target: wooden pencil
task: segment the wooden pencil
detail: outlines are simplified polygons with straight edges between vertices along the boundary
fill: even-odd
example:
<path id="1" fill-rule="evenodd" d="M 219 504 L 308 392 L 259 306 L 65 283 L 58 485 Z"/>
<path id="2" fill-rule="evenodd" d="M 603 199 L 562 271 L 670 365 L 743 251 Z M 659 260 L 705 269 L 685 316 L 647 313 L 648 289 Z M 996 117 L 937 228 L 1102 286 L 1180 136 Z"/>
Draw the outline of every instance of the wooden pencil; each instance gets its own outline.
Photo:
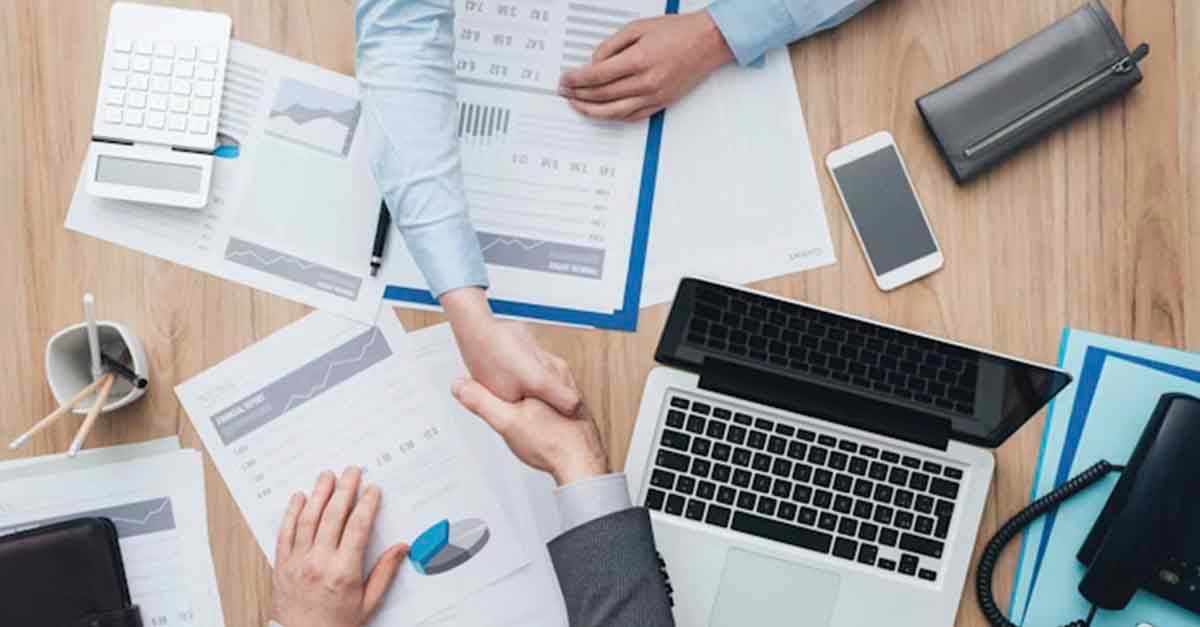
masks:
<path id="1" fill-rule="evenodd" d="M 103 378 L 94 381 L 81 390 L 72 398 L 42 419 L 27 431 L 12 441 L 9 445 L 9 449 L 18 449 L 36 434 L 43 430 L 68 413 L 80 402 L 99 388 L 103 382 Z"/>
<path id="2" fill-rule="evenodd" d="M 116 376 L 110 372 L 103 375 L 101 387 L 92 406 L 88 412 L 68 451 L 68 456 L 73 457 L 78 453 L 94 425 L 102 407 L 106 402 Z"/>

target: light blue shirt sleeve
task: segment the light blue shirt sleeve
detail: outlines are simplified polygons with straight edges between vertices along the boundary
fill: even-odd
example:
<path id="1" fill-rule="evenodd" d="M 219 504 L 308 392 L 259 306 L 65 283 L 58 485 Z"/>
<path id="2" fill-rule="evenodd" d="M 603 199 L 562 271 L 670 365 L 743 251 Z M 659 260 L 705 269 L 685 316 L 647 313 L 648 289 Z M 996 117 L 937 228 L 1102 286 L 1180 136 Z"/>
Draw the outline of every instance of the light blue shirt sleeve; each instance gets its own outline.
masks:
<path id="1" fill-rule="evenodd" d="M 560 487 L 555 490 L 555 497 L 562 522 L 562 533 L 606 516 L 633 507 L 624 473 L 613 473 L 583 480 Z"/>
<path id="2" fill-rule="evenodd" d="M 874 2 L 874 0 L 715 0 L 707 9 L 725 38 L 739 64 L 748 65 L 759 59 L 770 49 L 785 46 L 800 39 L 841 24 Z"/>
<path id="3" fill-rule="evenodd" d="M 363 120 L 372 170 L 394 221 L 434 295 L 465 286 L 487 287 L 487 274 L 477 237 L 470 221 L 455 130 L 457 111 L 455 73 L 453 63 L 453 0 L 359 0 L 355 16 L 356 34 L 356 70 L 363 102 Z"/>

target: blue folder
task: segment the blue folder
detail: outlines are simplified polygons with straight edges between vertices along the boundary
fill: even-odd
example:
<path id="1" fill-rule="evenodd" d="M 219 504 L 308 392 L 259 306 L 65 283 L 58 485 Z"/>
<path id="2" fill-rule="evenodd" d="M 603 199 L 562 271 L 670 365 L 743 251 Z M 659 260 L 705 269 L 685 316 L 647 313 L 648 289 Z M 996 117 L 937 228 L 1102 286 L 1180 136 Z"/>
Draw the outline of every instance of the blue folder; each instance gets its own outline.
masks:
<path id="1" fill-rule="evenodd" d="M 645 155 L 628 269 L 622 306 L 610 314 L 496 299 L 489 300 L 495 314 L 530 318 L 614 330 L 635 331 L 637 325 L 654 196 L 665 113 L 660 111 L 650 119 Z M 397 286 L 387 286 L 384 299 L 435 306 L 439 304 L 428 290 Z M 667 0 L 665 14 L 678 13 L 679 0 Z"/>
<path id="2" fill-rule="evenodd" d="M 1161 394 L 1176 391 L 1200 396 L 1200 355 L 1069 329 L 1063 333 L 1058 365 L 1076 376 L 1076 381 L 1059 395 L 1051 406 L 1043 436 L 1042 450 L 1031 498 L 1035 498 L 1065 483 L 1070 477 L 1102 458 L 1118 464 L 1125 463 Z M 1101 484 L 1073 498 L 1028 528 L 1022 542 L 1009 613 L 1013 622 L 1031 627 L 1062 624 L 1085 615 L 1089 606 L 1076 590 L 1085 569 L 1074 557 L 1117 479 L 1114 475 Z M 1200 625 L 1200 617 L 1146 592 L 1139 592 L 1124 612 L 1100 612 L 1093 627 L 1128 625 L 1143 621 L 1153 625 Z"/>

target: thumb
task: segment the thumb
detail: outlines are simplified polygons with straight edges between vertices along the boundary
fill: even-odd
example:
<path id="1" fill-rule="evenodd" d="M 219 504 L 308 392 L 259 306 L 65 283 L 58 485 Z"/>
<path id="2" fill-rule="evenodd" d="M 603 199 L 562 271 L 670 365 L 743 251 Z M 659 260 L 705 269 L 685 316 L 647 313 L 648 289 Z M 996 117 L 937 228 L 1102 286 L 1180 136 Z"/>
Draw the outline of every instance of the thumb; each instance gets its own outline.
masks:
<path id="1" fill-rule="evenodd" d="M 471 379 L 460 379 L 453 384 L 451 389 L 452 393 L 458 402 L 469 411 L 480 417 L 498 432 L 502 432 L 502 427 L 506 425 L 513 409 L 511 405 L 492 394 L 486 387 Z"/>
<path id="2" fill-rule="evenodd" d="M 364 621 L 374 614 L 395 577 L 400 566 L 409 553 L 409 546 L 405 544 L 399 544 L 390 548 L 381 555 L 371 570 L 365 585 L 364 600 L 363 606 L 365 614 Z"/>
<path id="3" fill-rule="evenodd" d="M 576 416 L 580 409 L 581 400 L 578 391 L 561 378 L 553 375 L 545 378 L 540 386 L 534 391 L 539 399 L 550 405 L 561 414 L 570 417 Z"/>

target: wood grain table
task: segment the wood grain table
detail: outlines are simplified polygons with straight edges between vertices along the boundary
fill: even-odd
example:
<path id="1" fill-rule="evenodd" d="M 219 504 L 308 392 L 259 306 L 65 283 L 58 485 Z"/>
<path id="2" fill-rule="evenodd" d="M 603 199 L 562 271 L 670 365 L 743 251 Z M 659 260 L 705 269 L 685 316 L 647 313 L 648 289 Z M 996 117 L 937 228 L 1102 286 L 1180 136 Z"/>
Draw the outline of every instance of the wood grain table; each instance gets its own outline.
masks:
<path id="1" fill-rule="evenodd" d="M 791 55 L 817 164 L 831 149 L 880 129 L 891 129 L 904 153 L 947 257 L 943 271 L 888 295 L 876 289 L 827 174 L 818 172 L 839 261 L 832 267 L 757 283 L 756 288 L 1044 362 L 1054 362 L 1062 327 L 1068 325 L 1188 349 L 1200 348 L 1200 95 L 1200 3 L 1193 0 L 1105 0 L 1130 45 L 1149 41 L 1153 51 L 1142 66 L 1146 79 L 1127 98 L 1086 116 L 970 186 L 954 185 L 912 105 L 916 97 L 978 64 L 1075 8 L 1080 0 L 883 0 L 843 27 L 792 46 Z M 42 369 L 44 341 L 57 329 L 80 320 L 80 293 L 95 291 L 103 317 L 132 324 L 145 343 L 153 365 L 154 380 L 147 399 L 101 423 L 89 443 L 96 446 L 177 434 L 188 447 L 203 448 L 171 388 L 307 313 L 306 307 L 68 231 L 62 227 L 89 136 L 109 6 L 109 0 L 0 0 L 0 295 L 0 441 L 6 442 L 54 408 Z M 536 337 L 572 364 L 587 401 L 595 410 L 614 465 L 623 463 L 644 381 L 667 308 L 643 309 L 636 334 L 537 326 Z M 236 38 L 348 74 L 353 72 L 353 0 L 216 0 L 180 3 L 232 14 Z M 264 625 L 269 609 L 270 571 L 212 462 L 206 461 L 210 534 L 228 626 Z M 1002 447 L 979 542 L 1027 501 L 1043 420 L 1040 415 Z M 38 437 L 21 452 L 0 451 L 0 460 L 64 450 L 78 424 L 73 418 Z M 984 626 L 968 585 L 957 624 Z M 1005 599 L 1016 554 L 1010 549 L 999 568 L 997 598 Z M 442 321 L 439 315 L 401 311 L 405 326 L 418 328 Z"/>

